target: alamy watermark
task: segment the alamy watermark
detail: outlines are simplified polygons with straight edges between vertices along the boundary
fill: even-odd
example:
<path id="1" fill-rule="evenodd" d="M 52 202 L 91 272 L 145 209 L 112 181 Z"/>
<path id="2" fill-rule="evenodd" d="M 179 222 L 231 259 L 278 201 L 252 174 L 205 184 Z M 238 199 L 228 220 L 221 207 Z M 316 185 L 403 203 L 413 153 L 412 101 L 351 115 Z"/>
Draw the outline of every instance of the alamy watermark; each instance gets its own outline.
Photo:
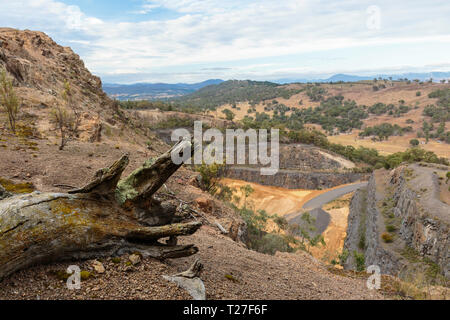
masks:
<path id="1" fill-rule="evenodd" d="M 381 28 L 381 8 L 375 5 L 370 5 L 366 10 L 366 12 L 368 16 L 366 21 L 366 25 L 369 30 L 380 30 Z"/>
<path id="2" fill-rule="evenodd" d="M 256 165 L 267 166 L 260 168 L 260 175 L 273 175 L 277 173 L 279 169 L 279 129 L 270 129 L 270 148 L 268 130 L 264 129 L 249 129 L 245 131 L 242 129 L 225 129 L 225 135 L 219 130 L 215 128 L 211 128 L 203 132 L 203 125 L 201 121 L 195 121 L 193 137 L 196 144 L 198 144 L 193 156 L 190 143 L 182 144 L 171 152 L 172 161 L 176 164 L 182 164 L 180 163 L 201 165 L 203 164 L 224 163 L 228 165 L 236 164 L 241 165 Z M 171 139 L 174 143 L 181 139 L 191 141 L 192 137 L 190 132 L 186 129 L 180 128 L 172 132 Z M 203 149 L 203 142 L 210 143 Z"/>
<path id="3" fill-rule="evenodd" d="M 379 266 L 377 265 L 370 265 L 367 269 L 367 273 L 371 273 L 372 275 L 367 279 L 366 284 L 367 288 L 370 290 L 375 290 L 373 289 L 379 290 L 381 287 L 381 271 Z"/>
<path id="4" fill-rule="evenodd" d="M 75 265 L 70 265 L 67 269 L 67 274 L 71 274 L 68 278 L 66 282 L 67 287 L 70 291 L 75 289 L 77 290 L 81 289 L 81 271 L 79 266 Z"/>

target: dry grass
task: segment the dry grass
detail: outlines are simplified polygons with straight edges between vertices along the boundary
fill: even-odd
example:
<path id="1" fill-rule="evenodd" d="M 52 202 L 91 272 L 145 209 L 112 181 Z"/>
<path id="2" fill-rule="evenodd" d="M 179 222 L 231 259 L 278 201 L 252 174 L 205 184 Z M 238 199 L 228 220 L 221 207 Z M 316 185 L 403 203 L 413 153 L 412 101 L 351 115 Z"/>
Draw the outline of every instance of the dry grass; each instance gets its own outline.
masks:
<path id="1" fill-rule="evenodd" d="M 370 138 L 362 139 L 358 138 L 358 131 L 355 131 L 351 134 L 344 134 L 333 136 L 329 136 L 328 138 L 330 142 L 346 145 L 351 145 L 357 147 L 361 146 L 378 150 L 381 154 L 386 155 L 403 151 L 410 147 L 409 141 L 415 137 L 415 134 L 410 135 L 390 137 L 389 140 L 380 142 L 375 142 L 369 139 Z M 450 158 L 450 145 L 429 140 L 428 144 L 420 144 L 420 147 L 426 150 L 435 152 L 438 156 L 443 157 Z M 425 143 L 425 139 L 417 139 L 422 142 Z"/>
<path id="2" fill-rule="evenodd" d="M 412 126 L 415 132 L 399 137 L 390 137 L 388 141 L 374 142 L 369 139 L 358 139 L 359 130 L 354 130 L 353 134 L 344 134 L 329 137 L 330 142 L 339 143 L 344 145 L 361 146 L 377 149 L 380 153 L 385 155 L 406 150 L 410 146 L 409 141 L 416 137 L 416 132 L 421 126 L 424 119 L 426 119 L 422 114 L 424 107 L 429 104 L 434 104 L 437 100 L 428 98 L 428 94 L 435 90 L 445 87 L 449 87 L 449 84 L 431 83 L 420 84 L 413 82 L 410 85 L 405 82 L 399 83 L 396 82 L 392 88 L 389 83 L 381 81 L 375 83 L 371 81 L 364 81 L 356 83 L 330 84 L 321 84 L 327 90 L 329 95 L 335 95 L 342 94 L 346 99 L 355 100 L 358 104 L 370 106 L 378 102 L 389 104 L 399 105 L 399 100 L 404 100 L 406 105 L 410 106 L 414 108 L 407 113 L 397 118 L 387 115 L 376 116 L 372 115 L 364 121 L 364 126 L 372 126 L 384 123 L 397 124 L 401 126 Z M 289 107 L 304 108 L 318 106 L 319 102 L 311 102 L 304 91 L 287 99 L 279 97 L 275 99 L 268 100 L 268 102 L 275 100 Z M 235 115 L 235 120 L 240 120 L 247 115 L 254 115 L 254 113 L 249 114 L 247 111 L 250 107 L 249 102 L 244 102 L 236 104 L 240 109 L 232 109 L 230 104 L 221 106 L 209 114 L 217 118 L 226 119 L 222 111 L 229 108 Z M 426 150 L 435 152 L 438 156 L 450 158 L 450 148 L 448 144 L 431 141 L 427 144 L 420 144 Z M 273 111 L 264 111 L 264 104 L 260 103 L 254 107 L 258 113 L 265 112 L 271 116 Z M 387 87 L 378 91 L 373 91 L 372 86 L 384 83 Z M 304 84 L 291 84 L 287 87 L 298 89 L 304 87 Z M 308 125 L 306 126 L 321 130 L 320 125 Z M 415 122 L 412 124 L 405 122 L 410 118 Z M 448 122 L 445 130 L 450 130 L 450 125 Z M 416 96 L 417 91 L 421 92 L 421 96 Z M 421 143 L 425 143 L 425 139 L 419 139 Z M 299 100 L 303 100 L 303 104 L 299 105 Z M 289 115 L 290 111 L 285 114 Z"/>

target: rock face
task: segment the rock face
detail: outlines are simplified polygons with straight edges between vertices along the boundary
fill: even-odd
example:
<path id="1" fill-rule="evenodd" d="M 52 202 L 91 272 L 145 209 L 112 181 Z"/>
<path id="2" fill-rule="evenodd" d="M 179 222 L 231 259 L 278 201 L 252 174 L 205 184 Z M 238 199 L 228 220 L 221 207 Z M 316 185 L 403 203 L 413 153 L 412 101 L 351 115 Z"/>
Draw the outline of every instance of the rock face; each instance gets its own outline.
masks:
<path id="1" fill-rule="evenodd" d="M 356 269 L 356 263 L 353 252 L 364 253 L 366 267 L 374 264 L 380 266 L 382 273 L 397 275 L 404 268 L 412 264 L 411 257 L 405 254 L 405 250 L 409 250 L 422 260 L 434 263 L 445 277 L 450 277 L 449 229 L 450 219 L 450 206 L 439 199 L 439 186 L 436 175 L 438 171 L 446 172 L 449 168 L 426 167 L 416 164 L 400 167 L 390 172 L 376 171 L 369 181 L 367 189 L 358 190 L 352 199 L 348 224 L 347 237 L 343 248 L 349 252 L 345 267 L 349 269 Z M 382 239 L 383 234 L 392 235 L 393 241 L 386 241 Z"/>
<path id="2" fill-rule="evenodd" d="M 112 108 L 112 102 L 103 91 L 101 80 L 90 73 L 79 56 L 68 47 L 62 47 L 49 38 L 45 33 L 27 30 L 23 31 L 9 28 L 0 28 L 0 68 L 3 67 L 12 78 L 23 107 L 27 107 L 37 112 L 60 105 L 64 103 L 61 95 L 65 80 L 69 82 L 73 96 L 73 100 L 77 103 L 76 107 L 83 116 L 80 128 L 81 139 L 88 140 L 94 135 L 100 121 L 99 116 L 105 120 L 108 110 Z"/>
<path id="3" fill-rule="evenodd" d="M 384 248 L 381 242 L 380 236 L 383 231 L 379 229 L 380 221 L 380 213 L 377 208 L 376 204 L 378 200 L 375 196 L 375 180 L 373 176 L 369 179 L 368 187 L 357 190 L 352 198 L 348 220 L 347 236 L 344 244 L 344 248 L 349 254 L 344 266 L 345 269 L 350 269 L 354 270 L 358 269 L 355 256 L 355 252 L 363 251 L 364 257 L 364 267 L 372 265 L 378 265 L 382 273 L 396 275 L 402 266 L 401 259 L 399 255 Z"/>
<path id="4" fill-rule="evenodd" d="M 260 175 L 260 165 L 236 165 L 228 166 L 225 175 L 228 178 L 248 181 L 264 185 L 274 186 L 292 189 L 322 189 L 334 187 L 343 184 L 355 182 L 355 181 L 368 178 L 366 174 L 354 173 L 351 169 L 355 167 L 354 163 L 340 156 L 332 154 L 315 146 L 302 144 L 280 144 L 279 155 L 279 171 L 274 175 Z M 249 157 L 248 150 L 246 150 L 246 163 L 249 163 L 248 159 Z"/>
<path id="5" fill-rule="evenodd" d="M 307 172 L 301 171 L 280 169 L 276 174 L 271 176 L 267 175 L 261 175 L 259 169 L 247 168 L 231 167 L 227 169 L 226 177 L 233 179 L 243 180 L 269 186 L 276 186 L 291 189 L 324 189 L 361 180 L 365 178 L 366 174 L 347 172 L 339 172 L 335 173 L 331 172 Z"/>
<path id="6" fill-rule="evenodd" d="M 314 146 L 302 144 L 282 144 L 280 147 L 280 168 L 287 169 L 291 169 L 303 171 L 331 171 L 351 168 L 355 167 L 353 163 L 337 155 L 333 155 Z"/>

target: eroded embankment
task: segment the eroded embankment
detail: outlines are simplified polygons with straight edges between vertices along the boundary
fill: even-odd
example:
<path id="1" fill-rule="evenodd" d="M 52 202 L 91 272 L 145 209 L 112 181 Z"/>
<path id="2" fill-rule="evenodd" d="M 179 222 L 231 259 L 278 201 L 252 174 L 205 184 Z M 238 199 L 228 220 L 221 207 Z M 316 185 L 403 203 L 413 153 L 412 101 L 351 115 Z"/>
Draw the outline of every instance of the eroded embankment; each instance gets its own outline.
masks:
<path id="1" fill-rule="evenodd" d="M 400 167 L 390 172 L 383 170 L 376 171 L 371 177 L 367 188 L 356 192 L 351 202 L 346 241 L 344 247 L 348 254 L 347 261 L 345 267 L 349 269 L 360 269 L 375 264 L 381 268 L 381 272 L 394 275 L 400 275 L 413 266 L 429 274 L 442 274 L 448 278 L 450 274 L 449 234 L 450 206 L 442 201 L 439 196 L 440 184 L 446 183 L 436 177 L 448 171 L 448 167 L 441 167 L 415 164 Z"/>
<path id="2" fill-rule="evenodd" d="M 275 186 L 290 189 L 308 189 L 312 190 L 332 188 L 341 185 L 350 183 L 364 179 L 367 176 L 364 174 L 348 172 L 306 172 L 291 170 L 285 170 L 281 169 L 274 175 L 261 175 L 260 170 L 252 168 L 231 167 L 227 169 L 226 177 L 231 179 L 242 180 L 268 186 Z"/>
<path id="3" fill-rule="evenodd" d="M 291 223 L 296 221 L 292 221 L 292 217 L 296 217 L 300 218 L 302 213 L 306 211 L 303 208 L 307 202 L 331 191 L 339 189 L 339 187 L 333 189 L 317 190 L 292 190 L 279 187 L 265 186 L 240 180 L 235 180 L 226 178 L 221 180 L 222 184 L 226 185 L 234 190 L 234 196 L 232 201 L 237 207 L 242 207 L 244 203 L 244 197 L 240 188 L 246 185 L 250 185 L 254 191 L 250 194 L 246 200 L 246 205 L 256 210 L 263 210 L 271 215 L 276 214 L 284 217 Z M 325 226 L 320 230 L 325 240 L 325 245 L 320 245 L 310 248 L 310 252 L 314 257 L 327 263 L 331 263 L 332 260 L 337 261 L 338 257 L 342 250 L 346 234 L 348 209 L 349 195 L 345 195 L 339 200 L 335 200 L 324 206 L 325 213 L 328 218 Z M 268 228 L 272 231 L 280 229 L 273 223 L 269 223 Z M 335 198 L 343 195 L 338 192 Z"/>

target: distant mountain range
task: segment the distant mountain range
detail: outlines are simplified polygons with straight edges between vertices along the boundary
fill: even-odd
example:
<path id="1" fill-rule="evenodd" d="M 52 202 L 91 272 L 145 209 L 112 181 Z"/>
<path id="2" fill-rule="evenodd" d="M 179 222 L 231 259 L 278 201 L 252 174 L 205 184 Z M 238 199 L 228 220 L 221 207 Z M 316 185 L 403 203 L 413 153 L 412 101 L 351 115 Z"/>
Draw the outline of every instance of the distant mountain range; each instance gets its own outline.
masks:
<path id="1" fill-rule="evenodd" d="M 363 76 L 343 74 L 336 74 L 328 78 L 324 79 L 316 79 L 294 78 L 287 78 L 279 79 L 272 82 L 283 84 L 291 83 L 324 82 L 337 82 L 341 81 L 346 82 L 353 82 L 365 80 L 374 80 L 372 79 L 377 78 L 389 79 L 391 76 L 393 80 L 405 79 L 406 78 L 410 80 L 418 79 L 422 81 L 429 80 L 431 77 L 434 81 L 438 81 L 442 79 L 450 79 L 450 72 L 429 72 L 427 73 L 414 73 L 392 74 L 380 74 L 369 76 Z"/>
<path id="2" fill-rule="evenodd" d="M 113 84 L 107 83 L 103 84 L 103 90 L 111 97 L 121 100 L 136 100 L 172 98 L 188 95 L 198 90 L 211 85 L 216 85 L 224 82 L 224 80 L 218 79 L 211 79 L 201 82 L 192 84 L 182 83 L 171 84 L 163 83 L 139 83 L 126 85 L 120 84 Z M 280 84 L 295 83 L 322 82 L 353 82 L 365 80 L 372 80 L 375 78 L 389 79 L 390 77 L 394 80 L 404 79 L 406 78 L 410 80 L 418 79 L 422 81 L 428 80 L 432 78 L 434 82 L 443 79 L 450 79 L 450 72 L 430 72 L 426 73 L 414 73 L 392 74 L 381 74 L 369 76 L 365 76 L 342 74 L 337 74 L 325 79 L 288 78 L 279 79 L 271 82 Z"/>
<path id="3" fill-rule="evenodd" d="M 168 98 L 180 96 L 192 93 L 204 87 L 211 85 L 222 83 L 224 81 L 216 78 L 198 83 L 191 84 L 181 83 L 172 84 L 162 83 L 139 83 L 127 85 L 117 84 L 111 84 L 107 83 L 103 84 L 103 90 L 111 97 L 121 100 L 138 100 L 149 99 Z"/>

